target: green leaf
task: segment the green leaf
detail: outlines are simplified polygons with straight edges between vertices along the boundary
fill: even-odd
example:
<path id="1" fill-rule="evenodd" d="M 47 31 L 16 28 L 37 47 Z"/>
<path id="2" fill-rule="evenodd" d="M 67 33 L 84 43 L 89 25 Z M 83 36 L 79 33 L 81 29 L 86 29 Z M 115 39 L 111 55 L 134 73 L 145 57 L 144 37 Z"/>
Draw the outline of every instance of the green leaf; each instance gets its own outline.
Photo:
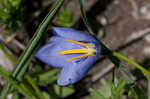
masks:
<path id="1" fill-rule="evenodd" d="M 4 29 L 4 31 L 2 33 L 3 36 L 5 36 L 9 33 L 9 29 Z"/>
<path id="2" fill-rule="evenodd" d="M 94 35 L 94 33 L 91 27 L 87 18 L 86 13 L 84 9 L 82 0 L 78 0 L 79 2 L 81 14 L 83 20 L 85 25 L 90 33 L 92 34 L 90 35 Z"/>
<path id="3" fill-rule="evenodd" d="M 36 84 L 31 77 L 27 74 L 26 73 L 25 77 L 30 85 L 31 85 L 35 92 L 35 93 L 39 99 L 44 99 L 44 97 L 42 93 Z"/>
<path id="4" fill-rule="evenodd" d="M 90 88 L 90 94 L 91 98 L 89 99 L 108 99 L 104 97 L 98 90 Z"/>
<path id="5" fill-rule="evenodd" d="M 144 95 L 145 91 L 144 91 L 142 87 L 141 89 L 141 87 L 134 84 L 129 84 L 126 88 L 127 91 L 128 89 L 128 96 L 132 97 L 134 99 L 147 99 Z"/>
<path id="6" fill-rule="evenodd" d="M 43 99 L 51 99 L 49 93 L 45 92 L 41 93 L 43 94 L 45 98 Z"/>
<path id="7" fill-rule="evenodd" d="M 58 96 L 62 98 L 64 98 L 74 93 L 75 91 L 72 86 L 66 86 L 62 87 L 58 85 L 55 84 L 53 87 L 54 87 L 54 91 L 56 94 Z"/>
<path id="8" fill-rule="evenodd" d="M 111 84 L 111 90 L 113 99 L 120 99 L 120 97 L 122 94 L 124 90 L 126 85 L 127 85 L 127 80 L 123 78 L 119 80 L 117 84 L 116 84 L 112 82 L 111 82 L 110 86 Z"/>
<path id="9" fill-rule="evenodd" d="M 58 74 L 59 69 L 51 69 L 50 71 L 40 74 L 35 77 L 36 82 L 38 82 L 38 84 L 42 86 L 46 86 L 47 84 L 52 83 L 56 81 L 58 77 L 57 72 Z"/>
<path id="10" fill-rule="evenodd" d="M 19 99 L 19 94 L 20 93 L 16 92 L 12 94 L 14 95 L 13 96 L 12 99 Z"/>
<path id="11" fill-rule="evenodd" d="M 99 29 L 98 31 L 97 38 L 100 39 L 104 37 L 105 35 L 104 29 Z"/>
<path id="12" fill-rule="evenodd" d="M 97 90 L 106 98 L 109 98 L 111 95 L 111 89 L 109 83 L 105 82 L 107 81 L 103 79 L 101 79 L 101 83 L 103 87 L 101 90 Z"/>
<path id="13" fill-rule="evenodd" d="M 49 70 L 48 72 L 43 73 L 39 75 L 38 76 L 39 81 L 46 81 L 50 78 L 54 76 L 58 73 L 59 69 L 51 69 L 53 70 Z"/>
<path id="14" fill-rule="evenodd" d="M 3 52 L 11 62 L 15 65 L 16 63 L 16 61 L 12 56 L 7 50 L 4 45 L 0 43 L 0 50 L 4 51 Z"/>
<path id="15" fill-rule="evenodd" d="M 64 11 L 59 13 L 58 18 L 58 23 L 60 26 L 67 27 L 72 27 L 75 23 L 74 19 L 73 18 L 72 13 L 69 9 L 65 8 Z"/>
<path id="16" fill-rule="evenodd" d="M 125 85 L 127 84 L 127 80 L 125 79 L 120 79 L 116 87 L 116 93 L 117 93 L 121 95 L 123 90 L 124 90 Z"/>
<path id="17" fill-rule="evenodd" d="M 1 34 L 6 35 L 8 34 L 10 30 L 16 31 L 18 27 L 19 23 L 18 25 L 18 20 L 19 22 L 23 22 L 23 21 L 25 17 L 24 18 L 25 13 L 24 15 L 25 11 L 24 13 L 24 7 L 22 6 L 21 5 L 22 0 L 0 0 L 0 23 L 5 25 L 5 28 L 3 33 Z"/>

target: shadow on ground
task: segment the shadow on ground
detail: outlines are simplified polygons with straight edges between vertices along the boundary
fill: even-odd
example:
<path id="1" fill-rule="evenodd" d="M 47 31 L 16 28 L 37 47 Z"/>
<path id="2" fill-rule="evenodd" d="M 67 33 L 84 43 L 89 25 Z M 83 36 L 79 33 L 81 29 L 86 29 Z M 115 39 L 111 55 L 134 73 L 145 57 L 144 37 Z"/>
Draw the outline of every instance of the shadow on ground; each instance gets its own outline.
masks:
<path id="1" fill-rule="evenodd" d="M 94 33 L 97 33 L 100 28 L 102 28 L 102 26 L 96 18 L 96 16 L 102 13 L 106 10 L 107 6 L 111 4 L 113 1 L 114 0 L 97 0 L 89 9 L 86 13 L 88 19 L 92 28 L 94 31 Z M 76 21 L 77 23 L 75 25 L 76 28 L 80 30 L 85 30 L 86 28 L 83 21 L 81 17 L 80 17 L 78 21 Z"/>

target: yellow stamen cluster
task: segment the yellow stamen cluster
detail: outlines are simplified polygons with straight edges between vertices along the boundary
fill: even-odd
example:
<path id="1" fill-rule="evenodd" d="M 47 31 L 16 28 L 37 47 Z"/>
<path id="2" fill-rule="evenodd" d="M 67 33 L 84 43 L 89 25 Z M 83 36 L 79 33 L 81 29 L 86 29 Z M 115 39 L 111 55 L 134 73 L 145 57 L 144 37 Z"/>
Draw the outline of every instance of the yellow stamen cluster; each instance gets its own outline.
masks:
<path id="1" fill-rule="evenodd" d="M 83 46 L 87 48 L 78 49 L 66 50 L 59 52 L 57 53 L 62 55 L 69 54 L 74 54 L 85 53 L 85 54 L 72 58 L 67 60 L 67 62 L 69 62 L 76 59 L 85 57 L 92 56 L 96 51 L 96 50 L 92 44 L 87 44 L 82 42 L 71 40 L 67 40 L 65 41 L 73 43 Z"/>

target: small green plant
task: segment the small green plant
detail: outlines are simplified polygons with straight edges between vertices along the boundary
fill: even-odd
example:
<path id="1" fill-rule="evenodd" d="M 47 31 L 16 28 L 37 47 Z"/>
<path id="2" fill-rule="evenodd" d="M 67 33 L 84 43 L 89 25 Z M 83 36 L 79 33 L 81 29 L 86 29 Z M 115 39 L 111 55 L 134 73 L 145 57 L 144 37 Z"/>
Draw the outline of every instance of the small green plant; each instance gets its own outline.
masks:
<path id="1" fill-rule="evenodd" d="M 64 11 L 59 13 L 58 18 L 58 23 L 60 26 L 67 27 L 71 27 L 75 24 L 75 20 L 73 18 L 72 13 L 69 9 L 65 8 Z"/>
<path id="2" fill-rule="evenodd" d="M 127 82 L 129 81 L 124 78 L 123 78 L 119 80 L 117 80 L 114 82 L 112 82 L 112 80 L 108 83 L 107 84 L 106 80 L 102 79 L 101 81 L 102 87 L 101 89 L 97 89 L 91 88 L 89 89 L 90 93 L 90 97 L 92 97 L 89 99 L 122 99 L 123 96 L 126 99 L 130 98 L 135 99 L 146 99 L 144 95 L 144 92 L 142 88 L 140 88 L 139 84 L 138 86 L 134 84 L 130 84 Z M 126 92 L 127 94 L 125 95 L 122 93 Z"/>
<path id="3" fill-rule="evenodd" d="M 24 20 L 24 9 L 21 5 L 21 1 L 23 0 L 0 0 L 0 24 L 4 24 L 5 26 L 5 30 L 4 28 L 3 35 L 9 34 L 7 33 L 11 30 L 15 31 L 18 27 L 19 23 L 20 22 Z"/>
<path id="4" fill-rule="evenodd" d="M 101 81 L 102 87 L 103 85 L 102 89 L 96 90 L 98 89 L 90 89 L 90 93 L 91 97 L 90 99 L 122 99 L 119 97 L 121 97 L 126 85 L 127 85 L 127 80 L 126 79 L 122 79 L 116 82 L 117 83 L 112 83 L 112 81 L 109 82 L 111 83 L 107 83 L 103 78 Z"/>

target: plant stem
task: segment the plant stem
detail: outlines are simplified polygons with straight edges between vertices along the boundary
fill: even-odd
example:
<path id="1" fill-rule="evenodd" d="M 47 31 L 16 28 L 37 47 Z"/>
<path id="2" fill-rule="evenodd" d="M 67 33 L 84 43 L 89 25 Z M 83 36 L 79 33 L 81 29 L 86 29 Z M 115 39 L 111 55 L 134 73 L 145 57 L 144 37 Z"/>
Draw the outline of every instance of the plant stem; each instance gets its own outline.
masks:
<path id="1" fill-rule="evenodd" d="M 91 35 L 94 35 L 94 33 L 90 25 L 86 16 L 86 13 L 83 7 L 83 3 L 82 0 L 78 0 L 80 7 L 81 15 L 83 16 L 81 16 L 84 22 L 84 23 L 86 26 Z"/>
<path id="2" fill-rule="evenodd" d="M 119 53 L 115 52 L 113 52 L 112 55 L 117 57 L 118 58 L 127 62 L 131 64 L 144 73 L 146 77 L 150 78 L 150 72 L 148 71 L 144 68 L 142 68 L 144 67 L 138 64 L 132 60 L 131 60 L 124 56 Z"/>

